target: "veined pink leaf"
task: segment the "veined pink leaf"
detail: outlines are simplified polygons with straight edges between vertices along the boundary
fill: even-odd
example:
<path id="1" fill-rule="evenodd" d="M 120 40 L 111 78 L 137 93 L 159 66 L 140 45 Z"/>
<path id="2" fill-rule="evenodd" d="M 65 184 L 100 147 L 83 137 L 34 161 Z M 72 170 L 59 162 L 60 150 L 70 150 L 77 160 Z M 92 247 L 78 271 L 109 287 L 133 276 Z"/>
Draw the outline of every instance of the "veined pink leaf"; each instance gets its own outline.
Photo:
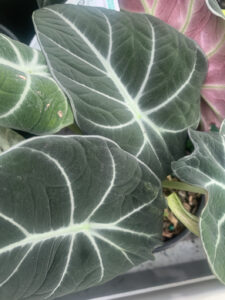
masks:
<path id="1" fill-rule="evenodd" d="M 205 1 L 206 0 L 172 0 L 168 1 L 162 0 L 119 0 L 120 8 L 132 11 L 151 14 L 161 19 L 197 42 L 204 52 L 208 59 L 208 74 L 202 89 L 202 128 L 205 130 L 209 130 L 212 123 L 219 127 L 223 119 L 225 119 L 225 20 L 220 16 L 216 15 L 210 11 Z"/>

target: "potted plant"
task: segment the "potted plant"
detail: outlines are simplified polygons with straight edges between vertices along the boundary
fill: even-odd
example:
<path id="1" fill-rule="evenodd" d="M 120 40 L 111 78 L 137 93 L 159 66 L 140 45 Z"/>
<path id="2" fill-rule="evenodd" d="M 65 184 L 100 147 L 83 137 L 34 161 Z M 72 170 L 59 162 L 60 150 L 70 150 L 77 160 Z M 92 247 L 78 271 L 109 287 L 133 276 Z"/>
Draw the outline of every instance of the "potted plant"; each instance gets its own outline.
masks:
<path id="1" fill-rule="evenodd" d="M 180 1 L 182 2 L 171 1 L 165 4 L 165 2 L 160 0 L 154 2 L 146 0 L 140 1 L 135 1 L 119 0 L 120 8 L 131 11 L 141 13 L 147 13 L 157 17 L 164 21 L 192 39 L 196 41 L 203 51 L 204 51 L 208 61 L 208 68 L 207 77 L 202 87 L 201 94 L 201 118 L 199 128 L 201 130 L 210 131 L 219 131 L 220 126 L 225 116 L 224 112 L 225 86 L 223 78 L 225 69 L 224 62 L 224 37 L 225 31 L 224 20 L 224 16 L 221 12 L 220 7 L 224 8 L 224 1 L 218 1 L 220 8 L 215 1 L 198 1 L 194 2 L 190 1 Z M 167 184 L 171 187 L 175 184 L 167 180 L 162 183 L 166 188 Z"/>
<path id="2" fill-rule="evenodd" d="M 160 244 L 162 231 L 162 219 L 166 202 L 162 194 L 162 182 L 168 174 L 175 173 L 184 183 L 182 188 L 207 194 L 207 201 L 199 220 L 183 210 L 175 193 L 167 198 L 170 207 L 179 213 L 183 222 L 195 233 L 200 234 L 212 270 L 220 280 L 224 281 L 223 255 L 224 209 L 223 203 L 224 183 L 224 124 L 219 133 L 196 132 L 200 117 L 200 91 L 207 72 L 207 62 L 201 49 L 191 40 L 160 20 L 151 16 L 124 12 L 115 12 L 103 9 L 61 4 L 44 8 L 35 12 L 34 23 L 42 53 L 4 36 L 0 36 L 0 77 L 1 87 L 0 126 L 27 131 L 38 136 L 19 143 L 0 154 L 0 187 L 1 191 L 0 210 L 1 233 L 0 246 L 1 271 L 0 276 L 0 294 L 3 299 L 52 299 L 105 282 L 135 265 L 152 258 L 152 251 Z M 50 135 L 73 123 L 73 118 L 83 134 L 70 136 Z M 195 147 L 193 154 L 185 156 L 186 143 L 188 133 Z M 8 143 L 3 150 L 10 146 L 3 130 L 3 139 Z"/>

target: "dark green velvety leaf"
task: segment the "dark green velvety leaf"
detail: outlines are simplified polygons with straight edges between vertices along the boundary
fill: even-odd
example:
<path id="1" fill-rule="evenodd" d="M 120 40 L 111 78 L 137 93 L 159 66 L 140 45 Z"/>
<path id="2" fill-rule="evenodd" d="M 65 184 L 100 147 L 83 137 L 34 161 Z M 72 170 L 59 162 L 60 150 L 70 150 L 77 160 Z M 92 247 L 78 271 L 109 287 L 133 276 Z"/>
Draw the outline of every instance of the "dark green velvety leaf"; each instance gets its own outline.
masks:
<path id="1" fill-rule="evenodd" d="M 0 34 L 0 126 L 13 128 L 36 134 L 40 134 L 56 132 L 73 122 L 72 112 L 65 96 L 51 76 L 48 70 L 44 56 L 40 52 L 12 39 Z"/>
<path id="2" fill-rule="evenodd" d="M 183 181 L 205 188 L 208 192 L 208 198 L 200 218 L 200 228 L 201 238 L 212 270 L 217 277 L 225 284 L 225 257 L 224 253 L 225 245 L 225 136 L 214 132 L 206 133 L 194 131 L 190 131 L 190 136 L 195 147 L 195 151 L 190 155 L 172 164 L 175 175 L 179 177 Z"/>
<path id="3" fill-rule="evenodd" d="M 53 299 L 71 292 L 82 290 L 94 285 L 100 284 L 129 269 L 135 265 L 152 258 L 152 250 L 160 243 L 162 231 L 162 218 L 164 206 L 164 201 L 162 197 L 160 181 L 148 167 L 126 152 L 122 150 L 113 142 L 101 137 L 63 136 L 45 136 L 31 139 L 21 143 L 0 155 L 0 263 L 1 267 L 0 278 L 0 291 L 1 299 L 20 300 L 34 300 Z"/>
<path id="4" fill-rule="evenodd" d="M 34 21 L 39 41 L 49 64 L 50 70 L 54 77 L 60 84 L 70 99 L 76 121 L 83 132 L 105 136 L 115 141 L 125 150 L 131 153 L 149 165 L 160 178 L 165 177 L 171 170 L 170 162 L 184 155 L 187 128 L 197 124 L 199 119 L 199 110 L 200 88 L 206 72 L 206 63 L 202 53 L 193 42 L 161 21 L 151 16 L 94 8 L 68 5 L 57 5 L 39 10 L 34 15 Z"/>

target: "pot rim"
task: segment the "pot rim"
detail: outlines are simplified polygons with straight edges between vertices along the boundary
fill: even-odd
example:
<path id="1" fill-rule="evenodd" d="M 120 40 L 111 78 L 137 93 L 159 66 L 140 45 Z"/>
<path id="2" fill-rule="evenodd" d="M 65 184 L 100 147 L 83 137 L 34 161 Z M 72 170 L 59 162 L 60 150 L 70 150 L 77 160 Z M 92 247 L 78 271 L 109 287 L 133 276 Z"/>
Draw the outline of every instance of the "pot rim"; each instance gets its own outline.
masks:
<path id="1" fill-rule="evenodd" d="M 184 229 L 181 233 L 170 239 L 161 243 L 163 244 L 153 250 L 153 254 L 156 253 L 163 251 L 173 246 L 175 246 L 176 243 L 189 236 L 192 233 L 186 228 L 184 228 Z M 206 200 L 206 196 L 204 195 L 202 195 L 200 199 L 199 206 L 195 215 L 199 217 L 205 205 Z"/>

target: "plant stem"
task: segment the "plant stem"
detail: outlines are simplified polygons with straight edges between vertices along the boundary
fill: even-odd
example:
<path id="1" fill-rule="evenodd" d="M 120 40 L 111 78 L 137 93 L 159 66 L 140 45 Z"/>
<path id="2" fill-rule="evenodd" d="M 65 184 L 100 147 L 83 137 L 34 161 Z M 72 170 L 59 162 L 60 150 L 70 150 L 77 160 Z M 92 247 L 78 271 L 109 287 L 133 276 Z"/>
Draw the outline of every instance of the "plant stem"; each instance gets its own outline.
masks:
<path id="1" fill-rule="evenodd" d="M 174 189 L 179 190 L 192 192 L 206 195 L 207 193 L 207 191 L 199 187 L 196 187 L 182 182 L 176 181 L 174 181 L 164 180 L 162 183 L 163 188 Z"/>
<path id="2" fill-rule="evenodd" d="M 196 216 L 188 212 L 184 207 L 180 199 L 176 193 L 175 192 L 173 193 L 167 197 L 167 202 L 169 207 L 173 213 L 178 219 L 181 222 L 193 233 L 197 236 L 199 237 L 200 236 L 199 227 L 199 218 Z"/>
<path id="3" fill-rule="evenodd" d="M 75 124 L 73 124 L 67 127 L 76 134 L 78 135 L 82 135 L 82 133 L 78 126 Z"/>

